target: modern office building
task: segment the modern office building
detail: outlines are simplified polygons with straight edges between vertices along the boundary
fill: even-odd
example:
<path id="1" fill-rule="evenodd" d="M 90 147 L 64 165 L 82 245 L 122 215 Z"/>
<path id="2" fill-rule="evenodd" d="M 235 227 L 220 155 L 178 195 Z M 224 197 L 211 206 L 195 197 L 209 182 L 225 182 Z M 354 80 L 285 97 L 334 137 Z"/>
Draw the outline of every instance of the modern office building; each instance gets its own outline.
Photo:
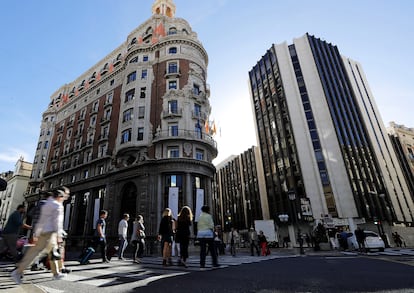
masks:
<path id="1" fill-rule="evenodd" d="M 5 225 L 10 214 L 14 212 L 19 204 L 25 204 L 25 195 L 27 194 L 28 182 L 29 182 L 32 169 L 32 163 L 25 161 L 23 157 L 20 157 L 16 162 L 14 171 L 10 171 L 6 172 L 0 174 L 0 178 L 2 178 L 7 182 L 7 186 L 5 190 L 0 191 L 0 229 L 3 229 Z"/>
<path id="2" fill-rule="evenodd" d="M 220 224 L 224 231 L 229 231 L 231 227 L 241 230 L 245 230 L 253 226 L 255 220 L 261 220 L 269 215 L 263 215 L 263 211 L 269 210 L 262 206 L 261 195 L 265 186 L 262 174 L 258 148 L 254 146 L 237 156 L 233 155 L 216 166 L 217 171 L 214 178 L 213 197 L 213 214 L 215 218 L 215 223 Z"/>
<path id="3" fill-rule="evenodd" d="M 38 199 L 38 189 L 52 189 L 60 185 L 67 185 L 71 190 L 72 196 L 65 204 L 65 227 L 70 233 L 72 239 L 91 234 L 99 209 L 108 209 L 108 233 L 115 236 L 118 222 L 126 211 L 133 217 L 141 213 L 146 221 L 147 235 L 156 235 L 162 211 L 166 207 L 173 208 L 175 217 L 180 206 L 187 205 L 196 210 L 202 204 L 212 204 L 211 191 L 215 168 L 211 161 L 217 156 L 217 145 L 208 129 L 210 111 L 209 86 L 206 82 L 208 59 L 207 52 L 186 20 L 175 17 L 176 7 L 172 0 L 156 0 L 152 7 L 152 16 L 130 33 L 122 44 L 75 80 L 63 85 L 52 94 L 50 104 L 44 113 L 31 181 L 31 194 L 27 199 L 33 206 Z"/>
<path id="4" fill-rule="evenodd" d="M 414 128 L 410 128 L 403 125 L 396 124 L 395 122 L 391 122 L 387 129 L 391 140 L 403 171 L 404 176 L 406 179 L 411 195 L 414 199 Z"/>
<path id="5" fill-rule="evenodd" d="M 307 230 L 314 219 L 318 221 L 323 220 L 333 226 L 345 226 L 353 231 L 358 223 L 389 235 L 393 225 L 409 226 L 413 224 L 414 203 L 364 73 L 359 63 L 341 55 L 336 46 L 310 35 L 305 36 L 295 39 L 292 44 L 273 45 L 249 72 L 252 102 L 254 109 L 258 141 L 260 147 L 266 184 L 267 198 L 270 216 L 280 224 L 283 215 L 288 215 L 290 222 Z"/>

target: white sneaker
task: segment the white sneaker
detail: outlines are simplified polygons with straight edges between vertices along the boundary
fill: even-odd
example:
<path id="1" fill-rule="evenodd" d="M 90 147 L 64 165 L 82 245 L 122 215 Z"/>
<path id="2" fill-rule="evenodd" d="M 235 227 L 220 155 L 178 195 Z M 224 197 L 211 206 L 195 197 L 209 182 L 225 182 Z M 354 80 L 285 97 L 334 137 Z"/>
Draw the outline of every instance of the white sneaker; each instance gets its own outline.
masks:
<path id="1" fill-rule="evenodd" d="M 17 269 L 11 272 L 11 277 L 14 282 L 19 285 L 22 283 L 22 274 L 17 271 Z"/>
<path id="2" fill-rule="evenodd" d="M 58 274 L 53 276 L 54 281 L 55 280 L 59 280 L 68 276 L 67 275 L 66 273 L 58 273 Z"/>

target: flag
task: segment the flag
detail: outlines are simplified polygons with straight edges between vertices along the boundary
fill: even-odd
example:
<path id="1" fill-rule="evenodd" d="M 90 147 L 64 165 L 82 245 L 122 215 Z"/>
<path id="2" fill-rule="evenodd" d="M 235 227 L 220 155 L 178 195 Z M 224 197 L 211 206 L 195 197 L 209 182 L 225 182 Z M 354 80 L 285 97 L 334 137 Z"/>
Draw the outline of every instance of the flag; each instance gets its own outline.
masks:
<path id="1" fill-rule="evenodd" d="M 216 134 L 216 127 L 215 120 L 213 120 L 211 131 L 211 134 L 214 134 L 212 135 Z"/>
<path id="2" fill-rule="evenodd" d="M 205 132 L 208 133 L 209 133 L 210 129 L 209 128 L 209 123 L 208 118 L 205 122 L 204 128 L 205 126 Z"/>

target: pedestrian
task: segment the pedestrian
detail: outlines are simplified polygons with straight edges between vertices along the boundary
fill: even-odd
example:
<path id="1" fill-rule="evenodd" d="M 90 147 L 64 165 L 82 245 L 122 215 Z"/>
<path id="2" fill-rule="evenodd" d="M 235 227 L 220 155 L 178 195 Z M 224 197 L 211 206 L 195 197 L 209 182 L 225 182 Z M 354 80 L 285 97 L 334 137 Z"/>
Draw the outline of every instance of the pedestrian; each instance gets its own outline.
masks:
<path id="1" fill-rule="evenodd" d="M 66 277 L 66 274 L 59 271 L 57 262 L 52 257 L 54 254 L 53 248 L 57 246 L 58 235 L 63 235 L 63 229 L 64 209 L 62 204 L 66 197 L 65 193 L 59 190 L 55 190 L 44 205 L 41 208 L 41 213 L 34 235 L 34 241 L 35 245 L 30 247 L 17 267 L 10 275 L 16 284 L 21 284 L 23 273 L 27 266 L 33 262 L 43 250 L 47 251 L 49 254 L 51 271 L 52 271 L 54 279 L 60 279 Z"/>
<path id="2" fill-rule="evenodd" d="M 225 246 L 223 242 L 223 237 L 221 227 L 220 225 L 216 225 L 215 227 L 214 234 L 214 246 L 216 251 L 216 255 L 224 255 L 225 253 Z"/>
<path id="3" fill-rule="evenodd" d="M 304 242 L 303 235 L 301 231 L 301 229 L 298 229 L 297 235 L 297 239 L 299 244 L 300 249 L 300 253 L 301 255 L 305 253 L 304 250 L 303 246 Z"/>
<path id="4" fill-rule="evenodd" d="M 258 236 L 256 230 L 252 227 L 251 226 L 249 233 L 249 238 L 250 246 L 251 256 L 254 256 L 254 250 L 256 251 L 257 255 L 257 256 L 261 256 L 260 255 L 258 244 Z"/>
<path id="5" fill-rule="evenodd" d="M 399 232 L 395 232 L 392 234 L 393 238 L 393 239 L 397 247 L 402 247 L 403 243 L 403 240 L 400 234 L 397 233 Z"/>
<path id="6" fill-rule="evenodd" d="M 288 234 L 287 236 L 283 237 L 283 246 L 284 248 L 288 248 L 289 246 L 290 238 Z"/>
<path id="7" fill-rule="evenodd" d="M 236 243 L 238 238 L 238 234 L 237 230 L 232 227 L 230 233 L 229 232 L 230 246 L 230 251 L 232 256 L 235 257 L 236 255 Z"/>
<path id="8" fill-rule="evenodd" d="M 260 230 L 259 232 L 258 239 L 259 244 L 261 248 L 261 254 L 262 256 L 266 256 L 267 254 L 267 241 L 266 237 L 263 232 L 263 231 Z"/>
<path id="9" fill-rule="evenodd" d="M 61 231 L 62 235 L 58 235 L 57 242 L 58 249 L 59 253 L 61 256 L 58 260 L 58 270 L 63 273 L 69 274 L 72 270 L 68 268 L 66 268 L 64 264 L 65 250 L 65 243 L 67 236 L 67 232 L 62 229 Z M 69 188 L 65 186 L 61 186 L 56 189 L 62 191 L 65 195 L 63 201 L 65 201 L 69 198 L 70 194 L 70 190 Z"/>
<path id="10" fill-rule="evenodd" d="M 133 254 L 133 262 L 138 263 L 142 262 L 139 260 L 143 257 L 145 248 L 145 236 L 146 238 L 145 231 L 144 220 L 142 215 L 138 215 L 133 223 L 133 229 L 131 237 L 131 242 L 135 244 L 136 248 L 135 247 L 135 251 Z"/>
<path id="11" fill-rule="evenodd" d="M 214 248 L 214 232 L 213 234 L 214 227 L 214 223 L 213 219 L 211 215 L 209 206 L 201 206 L 201 213 L 198 220 L 197 225 L 197 237 L 200 242 L 200 268 L 205 268 L 205 263 L 207 251 L 207 246 L 211 256 L 212 260 L 213 267 L 219 267 L 218 263 L 216 251 Z"/>
<path id="12" fill-rule="evenodd" d="M 162 218 L 159 227 L 158 238 L 161 243 L 162 254 L 163 260 L 163 266 L 172 265 L 172 245 L 174 233 L 174 221 L 171 209 L 165 208 L 162 214 Z"/>
<path id="13" fill-rule="evenodd" d="M 363 230 L 359 227 L 357 227 L 357 228 L 354 232 L 358 245 L 360 253 L 361 252 L 365 252 L 365 240 L 366 236 Z"/>
<path id="14" fill-rule="evenodd" d="M 309 233 L 306 233 L 305 237 L 305 241 L 306 243 L 308 248 L 312 246 L 310 234 L 309 236 Z"/>
<path id="15" fill-rule="evenodd" d="M 348 250 L 348 243 L 347 239 L 348 237 L 348 233 L 344 228 L 340 231 L 339 235 L 339 239 L 340 245 L 344 251 Z"/>
<path id="16" fill-rule="evenodd" d="M 95 236 L 95 237 L 97 244 L 100 248 L 102 260 L 103 263 L 108 263 L 110 262 L 107 256 L 107 250 L 106 231 L 105 233 L 106 227 L 106 221 L 105 221 L 109 213 L 105 210 L 101 210 L 99 214 L 99 218 L 96 223 Z"/>
<path id="17" fill-rule="evenodd" d="M 118 251 L 118 259 L 121 260 L 125 260 L 124 255 L 125 250 L 128 244 L 127 237 L 128 226 L 129 214 L 125 213 L 120 221 L 118 225 L 119 248 Z"/>
<path id="18" fill-rule="evenodd" d="M 183 206 L 177 218 L 176 227 L 175 242 L 179 243 L 180 249 L 180 264 L 187 268 L 188 267 L 186 262 L 189 256 L 188 250 L 191 232 L 190 229 L 193 219 L 193 214 L 189 206 Z"/>
<path id="19" fill-rule="evenodd" d="M 2 233 L 3 240 L 0 244 L 0 252 L 3 253 L 8 250 L 12 256 L 15 263 L 18 259 L 18 253 L 16 244 L 19 237 L 19 233 L 21 228 L 27 229 L 31 229 L 33 227 L 23 222 L 23 216 L 26 211 L 25 205 L 19 204 L 16 209 L 9 217 Z"/>
<path id="20" fill-rule="evenodd" d="M 48 197 L 50 197 L 52 193 L 48 192 L 41 191 L 40 193 L 41 199 L 37 204 L 31 211 L 32 222 L 32 233 L 31 238 L 33 239 L 34 236 L 33 233 L 36 229 L 36 226 L 39 220 L 41 212 L 41 208 L 47 201 Z M 46 263 L 48 255 L 48 253 L 44 252 L 43 251 L 36 259 L 33 263 L 31 267 L 31 271 L 35 271 L 44 270 L 40 267 L 40 263 Z"/>

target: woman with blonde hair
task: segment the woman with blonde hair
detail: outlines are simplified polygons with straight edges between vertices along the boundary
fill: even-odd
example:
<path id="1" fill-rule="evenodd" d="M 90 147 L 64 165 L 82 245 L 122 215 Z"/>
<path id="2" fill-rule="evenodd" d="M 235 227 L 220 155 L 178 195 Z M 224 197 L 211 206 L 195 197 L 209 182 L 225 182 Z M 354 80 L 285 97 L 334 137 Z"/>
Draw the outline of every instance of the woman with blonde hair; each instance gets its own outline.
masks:
<path id="1" fill-rule="evenodd" d="M 187 206 L 183 206 L 178 216 L 177 221 L 176 238 L 176 242 L 178 242 L 180 246 L 181 258 L 181 264 L 187 267 L 186 261 L 189 255 L 188 252 L 189 242 L 191 233 L 190 228 L 192 224 L 193 216 L 191 209 Z"/>
<path id="2" fill-rule="evenodd" d="M 162 217 L 159 228 L 158 238 L 161 242 L 163 261 L 163 266 L 172 265 L 171 254 L 172 256 L 172 245 L 174 233 L 173 234 L 174 228 L 174 220 L 173 218 L 171 209 L 167 208 L 163 211 Z"/>
<path id="3" fill-rule="evenodd" d="M 140 263 L 140 258 L 142 258 L 144 254 L 145 246 L 145 231 L 144 220 L 142 215 L 138 215 L 133 223 L 133 229 L 131 237 L 131 241 L 136 247 L 135 251 L 133 255 L 133 262 L 138 263 Z"/>

